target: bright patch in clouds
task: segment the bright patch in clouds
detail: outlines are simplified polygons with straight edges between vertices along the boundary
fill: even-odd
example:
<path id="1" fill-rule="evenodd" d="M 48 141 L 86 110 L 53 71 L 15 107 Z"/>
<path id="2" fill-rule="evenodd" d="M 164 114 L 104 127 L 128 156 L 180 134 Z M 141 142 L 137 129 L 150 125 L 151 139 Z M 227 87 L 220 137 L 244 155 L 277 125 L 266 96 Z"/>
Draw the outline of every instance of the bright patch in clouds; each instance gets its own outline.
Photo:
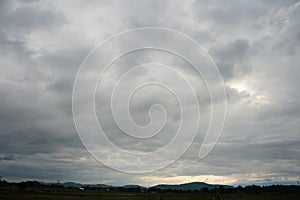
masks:
<path id="1" fill-rule="evenodd" d="M 252 93 L 254 92 L 251 92 L 245 83 L 241 81 L 240 82 L 236 81 L 238 82 L 232 82 L 228 84 L 230 88 L 237 90 L 239 92 L 243 92 Z"/>
<path id="2" fill-rule="evenodd" d="M 237 80 L 239 81 L 234 81 L 230 82 L 227 84 L 229 88 L 236 90 L 238 93 L 242 93 L 246 94 L 245 98 L 250 99 L 251 104 L 259 105 L 262 104 L 268 104 L 270 103 L 267 97 L 263 92 L 256 89 L 251 85 L 251 81 L 241 80 Z M 253 81 L 255 81 L 254 79 Z"/>

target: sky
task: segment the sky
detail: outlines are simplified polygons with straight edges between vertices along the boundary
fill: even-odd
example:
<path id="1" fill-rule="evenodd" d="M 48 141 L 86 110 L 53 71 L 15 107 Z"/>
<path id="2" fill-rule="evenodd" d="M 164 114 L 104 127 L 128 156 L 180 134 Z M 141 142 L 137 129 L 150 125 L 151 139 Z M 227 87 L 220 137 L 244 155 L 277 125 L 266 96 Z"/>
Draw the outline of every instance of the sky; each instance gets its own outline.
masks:
<path id="1" fill-rule="evenodd" d="M 161 183 L 182 183 L 196 181 L 221 184 L 250 184 L 264 182 L 286 182 L 295 183 L 300 177 L 300 33 L 300 2 L 291 0 L 229 1 L 214 0 L 210 1 L 157 1 L 138 0 L 128 1 L 37 1 L 33 0 L 17 1 L 0 0 L 0 175 L 10 181 L 35 180 L 53 182 L 57 180 L 87 183 L 101 183 L 114 185 L 135 184 L 149 186 Z M 204 158 L 200 159 L 198 155 L 211 109 L 211 103 L 205 82 L 183 59 L 167 52 L 150 49 L 132 52 L 113 63 L 104 75 L 95 91 L 96 113 L 107 136 L 114 144 L 128 151 L 141 152 L 150 152 L 163 147 L 172 139 L 180 123 L 180 110 L 174 95 L 160 87 L 142 88 L 144 92 L 133 94 L 129 104 L 132 120 L 143 127 L 149 123 L 148 111 L 153 104 L 165 105 L 165 112 L 158 112 L 154 109 L 152 113 L 154 128 L 159 127 L 161 120 L 154 120 L 167 113 L 166 123 L 159 134 L 152 137 L 147 140 L 130 137 L 121 131 L 112 114 L 110 100 L 114 86 L 120 78 L 134 66 L 152 62 L 160 62 L 175 68 L 184 77 L 180 82 L 178 74 L 173 74 L 162 66 L 149 65 L 136 70 L 120 83 L 119 93 L 122 97 L 129 88 L 144 81 L 164 81 L 170 84 L 175 92 L 187 92 L 182 80 L 189 79 L 194 89 L 198 103 L 187 97 L 181 102 L 189 114 L 186 118 L 191 124 L 197 116 L 196 109 L 200 109 L 202 124 L 190 146 L 178 159 L 161 169 L 142 173 L 133 173 L 123 172 L 137 165 L 143 170 L 152 165 L 155 160 L 149 159 L 136 160 L 131 157 L 122 157 L 99 141 L 101 158 L 110 162 L 114 169 L 100 162 L 91 155 L 77 133 L 72 112 L 72 94 L 75 78 L 81 64 L 91 50 L 104 40 L 120 32 L 141 27 L 159 27 L 179 31 L 191 37 L 205 48 L 217 66 L 223 80 L 227 101 L 226 107 L 227 113 L 222 133 L 214 149 Z M 130 45 L 117 41 L 114 47 L 105 49 L 104 54 L 108 55 Z M 167 43 L 163 35 L 150 32 L 144 37 L 151 38 L 161 44 Z M 173 150 L 157 157 L 157 163 L 173 156 Z M 80 98 L 75 105 L 81 108 L 85 107 L 84 93 L 79 93 Z M 185 134 L 190 135 L 194 126 L 186 123 Z M 117 112 L 124 103 L 122 98 L 117 99 L 116 104 Z M 95 72 L 85 74 L 85 80 L 100 75 Z M 185 48 L 185 53 L 195 59 L 193 49 Z M 126 126 L 126 116 L 120 113 L 120 123 Z M 178 40 L 170 46 L 184 46 L 186 43 Z M 184 145 L 188 137 L 181 136 L 181 140 Z M 138 43 L 144 39 L 136 37 L 134 43 Z M 84 129 L 89 131 L 89 124 L 83 124 Z M 107 59 L 96 55 L 97 61 Z M 84 116 L 87 120 L 91 116 Z"/>

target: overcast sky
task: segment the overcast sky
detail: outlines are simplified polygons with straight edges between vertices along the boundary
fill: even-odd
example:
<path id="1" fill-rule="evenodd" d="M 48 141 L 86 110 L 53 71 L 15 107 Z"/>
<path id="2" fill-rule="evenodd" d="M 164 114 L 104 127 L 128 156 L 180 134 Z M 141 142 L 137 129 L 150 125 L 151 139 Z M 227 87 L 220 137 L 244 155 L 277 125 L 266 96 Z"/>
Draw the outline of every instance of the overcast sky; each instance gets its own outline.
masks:
<path id="1" fill-rule="evenodd" d="M 300 2 L 291 0 L 255 1 L 178 1 L 174 0 L 168 1 L 37 1 L 33 0 L 21 1 L 0 0 L 0 175 L 11 181 L 30 180 L 53 181 L 60 180 L 87 183 L 103 183 L 116 185 L 129 184 L 153 185 L 159 183 L 181 183 L 193 181 L 204 181 L 210 183 L 229 184 L 252 183 L 272 181 L 288 181 L 296 183 L 300 176 Z M 211 153 L 204 159 L 198 159 L 198 152 L 203 139 L 203 134 L 201 130 L 190 147 L 181 158 L 165 168 L 151 173 L 131 174 L 120 172 L 103 165 L 90 155 L 80 140 L 75 128 L 72 113 L 72 91 L 76 73 L 81 63 L 91 49 L 108 37 L 129 29 L 150 26 L 175 29 L 188 35 L 204 46 L 217 65 L 224 81 L 227 98 L 227 116 L 224 128 L 218 143 Z M 163 61 L 172 66 L 176 65 L 186 77 L 192 79 L 197 95 L 200 110 L 205 118 L 209 110 L 209 96 L 201 78 L 185 63 L 177 57 L 168 53 L 148 50 L 133 53 L 115 63 L 104 77 L 107 86 L 96 88 L 96 109 L 108 137 L 117 145 L 128 150 L 146 152 L 162 147 L 173 137 L 180 118 L 176 101 L 167 93 L 158 88 L 152 90 L 145 95 L 135 97 L 131 106 L 132 119 L 143 126 L 149 122 L 147 111 L 153 102 L 165 105 L 168 112 L 167 124 L 160 134 L 145 143 L 122 135 L 109 113 L 110 105 L 107 100 L 113 88 L 112 84 L 131 66 L 154 61 Z M 124 82 L 123 86 L 130 86 L 134 81 L 162 79 L 172 81 L 174 77 L 149 68 L 131 75 L 130 81 Z M 125 166 L 136 161 L 120 157 L 115 164 Z M 109 157 L 111 153 L 104 145 L 101 151 Z M 172 86 L 181 89 L 182 85 L 175 81 Z"/>

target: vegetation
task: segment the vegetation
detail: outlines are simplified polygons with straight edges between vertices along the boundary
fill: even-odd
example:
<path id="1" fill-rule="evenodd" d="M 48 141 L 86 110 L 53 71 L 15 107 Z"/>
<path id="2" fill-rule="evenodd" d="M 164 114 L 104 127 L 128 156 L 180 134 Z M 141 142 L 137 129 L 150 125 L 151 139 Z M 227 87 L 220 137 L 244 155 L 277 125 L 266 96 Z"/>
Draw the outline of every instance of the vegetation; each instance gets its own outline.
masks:
<path id="1" fill-rule="evenodd" d="M 18 183 L 9 183 L 5 181 L 0 181 L 0 199 L 16 200 L 19 199 L 25 200 L 30 199 L 53 200 L 62 199 L 71 200 L 83 199 L 87 200 L 97 199 L 136 200 L 163 200 L 173 199 L 186 200 L 198 199 L 207 200 L 257 200 L 261 199 L 266 200 L 283 200 L 287 199 L 292 200 L 296 200 L 300 199 L 300 186 L 286 186 L 278 185 L 262 187 L 256 186 L 255 185 L 243 187 L 227 188 L 221 186 L 218 188 L 213 189 L 203 188 L 200 190 L 164 190 L 153 188 L 149 188 L 135 187 L 131 188 L 119 187 L 103 188 L 89 187 L 85 187 L 84 190 L 74 187 L 64 187 L 59 184 L 45 185 L 35 181 L 22 182 Z"/>

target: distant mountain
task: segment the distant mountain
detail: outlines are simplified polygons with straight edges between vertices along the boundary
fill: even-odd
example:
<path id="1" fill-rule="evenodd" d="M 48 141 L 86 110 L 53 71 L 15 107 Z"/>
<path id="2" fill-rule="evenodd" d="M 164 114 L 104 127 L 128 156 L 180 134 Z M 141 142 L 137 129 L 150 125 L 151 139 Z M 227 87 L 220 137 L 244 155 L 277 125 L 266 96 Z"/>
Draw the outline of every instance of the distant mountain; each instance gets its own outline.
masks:
<path id="1" fill-rule="evenodd" d="M 111 188 L 116 186 L 114 186 L 103 184 L 86 184 L 82 186 L 84 187 L 88 187 L 101 188 Z"/>
<path id="2" fill-rule="evenodd" d="M 84 184 L 72 182 L 58 183 L 54 183 L 40 182 L 40 184 L 47 185 L 60 185 L 66 187 L 73 187 L 77 188 L 84 187 L 92 187 L 96 188 L 94 187 L 101 188 L 111 188 L 115 186 L 113 186 L 102 184 Z"/>
<path id="3" fill-rule="evenodd" d="M 129 189 L 138 188 L 146 188 L 146 187 L 138 185 L 123 185 L 125 186 L 121 186 L 121 187 Z"/>
<path id="4" fill-rule="evenodd" d="M 243 183 L 237 184 L 234 186 L 247 186 L 251 185 L 264 186 L 281 185 L 297 185 L 299 184 L 295 181 L 267 181 L 263 182 L 259 182 Z"/>
<path id="5" fill-rule="evenodd" d="M 176 185 L 170 185 L 162 184 L 151 187 L 152 188 L 164 190 L 170 189 L 173 190 L 199 190 L 203 188 L 214 189 L 212 188 L 217 188 L 221 186 L 224 186 L 226 188 L 232 188 L 232 186 L 225 185 L 221 185 L 209 184 L 202 182 L 191 182 L 193 183 L 188 183 Z"/>
<path id="6" fill-rule="evenodd" d="M 103 184 L 84 184 L 72 182 L 58 183 L 52 183 L 40 182 L 40 184 L 47 185 L 60 185 L 66 187 L 72 187 L 79 188 L 83 187 L 98 188 L 118 188 L 120 187 L 129 189 L 140 188 L 146 188 L 146 187 L 138 185 L 129 185 L 119 186 L 115 186 Z"/>
<path id="7" fill-rule="evenodd" d="M 161 184 L 151 187 L 149 187 L 149 189 L 153 188 L 155 189 L 168 190 L 166 189 L 177 190 L 199 190 L 203 188 L 213 189 L 222 186 L 225 188 L 233 188 L 233 186 L 224 185 L 214 184 L 208 184 L 204 182 L 194 182 L 190 183 L 180 184 L 169 185 L 165 184 Z M 114 186 L 103 184 L 84 184 L 72 182 L 67 182 L 63 183 L 58 183 L 56 184 L 58 185 L 61 185 L 65 187 L 73 187 L 78 188 L 82 187 L 101 188 L 124 188 L 129 189 L 142 188 L 146 189 L 146 187 L 138 185 L 130 185 L 118 186 Z M 47 185 L 51 185 L 51 184 L 51 183 L 43 183 L 41 181 L 41 184 Z M 52 183 L 53 184 L 56 185 L 55 183 Z"/>
<path id="8" fill-rule="evenodd" d="M 74 187 L 79 188 L 83 186 L 83 185 L 79 183 L 70 182 L 66 182 L 61 184 L 62 185 L 65 187 Z"/>

